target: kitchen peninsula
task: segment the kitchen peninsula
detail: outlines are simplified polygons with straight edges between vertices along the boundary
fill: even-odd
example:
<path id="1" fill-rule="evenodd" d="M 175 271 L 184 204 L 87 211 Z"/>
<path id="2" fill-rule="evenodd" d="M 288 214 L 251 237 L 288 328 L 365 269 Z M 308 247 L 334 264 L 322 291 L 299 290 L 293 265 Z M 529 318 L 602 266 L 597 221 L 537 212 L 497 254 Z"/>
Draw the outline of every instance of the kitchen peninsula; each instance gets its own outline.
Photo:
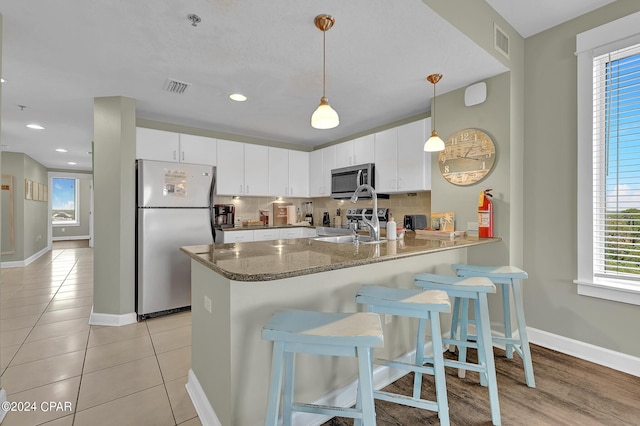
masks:
<path id="1" fill-rule="evenodd" d="M 413 286 L 413 274 L 420 272 L 451 274 L 449 264 L 466 262 L 468 248 L 499 242 L 501 238 L 481 239 L 472 237 L 441 240 L 416 238 L 414 233 L 408 233 L 404 239 L 370 244 L 338 244 L 310 238 L 182 247 L 182 251 L 191 257 L 192 303 L 192 367 L 187 388 L 203 424 L 234 426 L 263 424 L 264 420 L 271 364 L 272 343 L 261 340 L 261 328 L 277 310 L 298 309 L 340 312 L 350 312 L 359 310 L 354 300 L 357 289 L 364 284 L 375 284 L 409 288 Z M 357 376 L 357 364 L 351 359 L 299 355 L 296 359 L 296 400 L 310 402 L 319 401 L 339 405 L 351 404 L 355 399 L 355 380 Z M 377 357 L 392 359 L 401 357 L 413 351 L 415 324 L 404 318 L 389 317 L 385 322 L 385 348 L 375 352 Z M 374 377 L 374 384 L 385 384 L 396 379 L 388 369 Z M 300 414 L 297 424 L 310 424 L 308 415 Z"/>

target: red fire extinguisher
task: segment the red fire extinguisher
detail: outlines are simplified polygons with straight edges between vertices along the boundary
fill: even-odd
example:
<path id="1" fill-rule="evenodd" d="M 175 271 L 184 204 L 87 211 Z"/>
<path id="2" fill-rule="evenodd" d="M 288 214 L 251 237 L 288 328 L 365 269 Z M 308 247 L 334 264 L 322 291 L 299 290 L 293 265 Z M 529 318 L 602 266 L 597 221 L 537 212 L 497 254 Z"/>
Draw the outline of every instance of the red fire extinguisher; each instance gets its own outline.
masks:
<path id="1" fill-rule="evenodd" d="M 478 235 L 482 238 L 493 238 L 494 234 L 493 213 L 493 207 L 491 199 L 492 195 L 491 193 L 492 189 L 487 189 L 480 192 L 478 207 Z"/>

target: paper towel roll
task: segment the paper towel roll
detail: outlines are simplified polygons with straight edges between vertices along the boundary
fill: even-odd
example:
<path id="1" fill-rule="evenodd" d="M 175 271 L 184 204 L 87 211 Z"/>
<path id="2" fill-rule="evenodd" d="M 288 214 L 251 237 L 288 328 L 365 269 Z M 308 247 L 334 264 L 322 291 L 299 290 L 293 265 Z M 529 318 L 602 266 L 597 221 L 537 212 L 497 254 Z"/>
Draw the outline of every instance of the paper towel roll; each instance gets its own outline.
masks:
<path id="1" fill-rule="evenodd" d="M 287 224 L 294 224 L 297 222 L 296 215 L 296 207 L 292 205 L 291 206 L 287 206 Z"/>

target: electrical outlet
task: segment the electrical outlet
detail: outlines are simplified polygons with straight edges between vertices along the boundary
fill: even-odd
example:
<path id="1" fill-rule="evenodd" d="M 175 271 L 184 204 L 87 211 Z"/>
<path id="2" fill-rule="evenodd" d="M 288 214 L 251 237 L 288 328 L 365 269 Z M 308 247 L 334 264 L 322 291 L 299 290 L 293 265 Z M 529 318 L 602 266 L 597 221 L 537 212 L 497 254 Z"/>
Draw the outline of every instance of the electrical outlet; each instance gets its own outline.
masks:
<path id="1" fill-rule="evenodd" d="M 61 232 L 65 233 L 64 232 L 66 231 L 65 228 L 61 228 Z"/>
<path id="2" fill-rule="evenodd" d="M 390 324 L 392 322 L 393 316 L 394 315 L 385 314 L 385 319 L 384 317 L 385 324 Z"/>
<path id="3" fill-rule="evenodd" d="M 204 307 L 210 314 L 212 311 L 212 306 L 211 299 L 205 295 L 204 298 Z"/>

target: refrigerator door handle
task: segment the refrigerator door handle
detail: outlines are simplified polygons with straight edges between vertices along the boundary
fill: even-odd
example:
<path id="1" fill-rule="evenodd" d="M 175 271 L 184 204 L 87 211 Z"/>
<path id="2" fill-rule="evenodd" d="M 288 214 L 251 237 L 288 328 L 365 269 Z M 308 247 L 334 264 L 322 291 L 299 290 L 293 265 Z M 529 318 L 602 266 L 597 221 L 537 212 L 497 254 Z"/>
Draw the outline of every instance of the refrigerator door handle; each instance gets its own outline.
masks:
<path id="1" fill-rule="evenodd" d="M 214 198 L 216 182 L 215 170 L 212 176 L 209 194 L 209 214 L 211 233 L 212 238 L 214 245 L 216 241 L 215 219 L 214 208 Z"/>

